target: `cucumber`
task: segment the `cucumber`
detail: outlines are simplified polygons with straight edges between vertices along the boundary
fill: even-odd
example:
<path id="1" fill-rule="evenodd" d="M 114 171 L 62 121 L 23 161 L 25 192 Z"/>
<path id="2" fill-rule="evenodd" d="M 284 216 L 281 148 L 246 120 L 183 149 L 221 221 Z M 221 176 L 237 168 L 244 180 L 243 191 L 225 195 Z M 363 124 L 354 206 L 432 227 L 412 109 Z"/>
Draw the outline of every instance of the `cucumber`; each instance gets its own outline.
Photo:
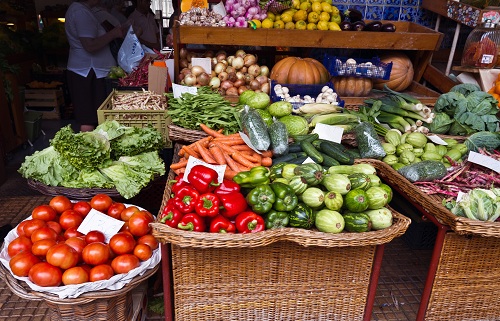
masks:
<path id="1" fill-rule="evenodd" d="M 352 165 L 354 162 L 354 158 L 348 153 L 346 148 L 342 145 L 341 144 L 329 141 L 325 141 L 320 143 L 320 150 L 325 154 L 337 160 L 340 164 L 347 165 Z"/>
<path id="2" fill-rule="evenodd" d="M 302 147 L 301 149 L 300 143 L 294 143 L 289 145 L 289 152 L 292 153 L 298 152 L 302 152 Z"/>
<path id="3" fill-rule="evenodd" d="M 411 182 L 426 181 L 430 181 L 440 179 L 446 175 L 447 171 L 445 166 L 442 162 L 438 161 L 430 160 L 423 160 L 423 161 L 405 166 L 397 171 Z"/>
<path id="4" fill-rule="evenodd" d="M 319 134 L 315 133 L 314 134 L 296 135 L 292 136 L 295 142 L 300 142 L 305 140 L 311 142 L 319 138 Z"/>
<path id="5" fill-rule="evenodd" d="M 303 157 L 308 155 L 304 152 L 299 152 L 297 153 L 289 153 L 285 155 L 275 158 L 272 159 L 273 165 L 275 164 L 282 163 L 286 163 L 291 161 L 299 157 Z"/>
<path id="6" fill-rule="evenodd" d="M 343 216 L 345 223 L 345 229 L 350 232 L 367 232 L 371 230 L 372 223 L 371 222 L 370 216 L 367 215 L 369 214 L 363 213 L 345 213 Z"/>
<path id="7" fill-rule="evenodd" d="M 288 132 L 286 126 L 281 122 L 274 117 L 273 118 L 273 123 L 269 127 L 268 132 L 270 137 L 271 143 L 270 147 L 273 155 L 278 156 L 286 155 L 289 151 L 288 140 Z"/>
<path id="8" fill-rule="evenodd" d="M 299 165 L 303 163 L 308 157 L 309 156 L 302 156 L 298 157 L 287 162 L 293 164 L 297 164 Z"/>
<path id="9" fill-rule="evenodd" d="M 271 144 L 271 139 L 267 130 L 267 126 L 263 119 L 261 115 L 252 108 L 246 105 L 240 116 L 241 127 L 243 131 L 248 137 L 250 141 L 255 148 L 259 150 L 267 150 Z"/>
<path id="10" fill-rule="evenodd" d="M 321 156 L 322 154 L 323 160 L 322 165 L 326 167 L 335 166 L 341 165 L 340 164 L 335 158 L 331 157 L 328 155 L 320 152 Z"/>
<path id="11" fill-rule="evenodd" d="M 319 164 L 323 163 L 323 157 L 319 151 L 312 145 L 312 143 L 306 140 L 304 140 L 300 142 L 300 143 L 302 150 L 307 153 L 308 156 L 315 162 Z"/>

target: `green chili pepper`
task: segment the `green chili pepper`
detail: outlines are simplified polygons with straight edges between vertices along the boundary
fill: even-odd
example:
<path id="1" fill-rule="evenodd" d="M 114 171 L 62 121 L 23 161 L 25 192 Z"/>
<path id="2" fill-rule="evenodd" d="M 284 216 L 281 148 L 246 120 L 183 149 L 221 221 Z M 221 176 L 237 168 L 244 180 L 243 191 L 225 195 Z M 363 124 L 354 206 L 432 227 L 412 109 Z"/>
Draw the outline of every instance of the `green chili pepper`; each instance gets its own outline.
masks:
<path id="1" fill-rule="evenodd" d="M 239 173 L 233 177 L 233 181 L 240 185 L 240 186 L 248 188 L 252 188 L 262 184 L 269 184 L 270 180 L 269 175 L 269 168 L 262 166 L 257 166 L 248 171 L 243 171 Z"/>

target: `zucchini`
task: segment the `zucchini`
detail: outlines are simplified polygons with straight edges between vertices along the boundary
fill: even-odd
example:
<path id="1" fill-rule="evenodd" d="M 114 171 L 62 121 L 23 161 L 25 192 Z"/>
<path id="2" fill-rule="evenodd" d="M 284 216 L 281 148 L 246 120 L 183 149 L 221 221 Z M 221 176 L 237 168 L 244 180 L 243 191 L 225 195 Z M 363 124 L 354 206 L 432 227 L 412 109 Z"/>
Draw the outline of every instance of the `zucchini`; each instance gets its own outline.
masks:
<path id="1" fill-rule="evenodd" d="M 440 179 L 446 175 L 447 171 L 445 165 L 439 161 L 431 160 L 423 160 L 423 161 L 405 166 L 397 171 L 411 182 L 426 181 L 430 181 Z"/>
<path id="2" fill-rule="evenodd" d="M 298 152 L 302 152 L 302 147 L 301 149 L 300 143 L 296 142 L 298 143 L 293 143 L 289 145 L 289 152 L 292 153 Z"/>
<path id="3" fill-rule="evenodd" d="M 299 165 L 303 163 L 308 157 L 309 156 L 302 156 L 295 158 L 287 162 L 293 164 L 297 164 Z"/>
<path id="4" fill-rule="evenodd" d="M 348 153 L 346 148 L 342 145 L 341 144 L 329 141 L 325 141 L 320 143 L 320 150 L 325 154 L 337 160 L 340 164 L 347 165 L 352 165 L 354 162 L 354 158 Z"/>
<path id="5" fill-rule="evenodd" d="M 243 111 L 241 112 L 240 117 L 241 126 L 243 131 L 249 138 L 252 145 L 258 150 L 268 150 L 271 143 L 271 139 L 270 139 L 267 126 L 263 119 L 261 115 L 253 109 L 246 105 Z"/>
<path id="6" fill-rule="evenodd" d="M 272 159 L 273 166 L 274 164 L 283 163 L 287 163 L 299 157 L 307 156 L 308 155 L 304 152 L 300 152 L 296 153 L 289 153 L 285 155 L 275 158 Z"/>
<path id="7" fill-rule="evenodd" d="M 299 135 L 296 135 L 292 136 L 295 142 L 300 142 L 305 140 L 311 142 L 319 138 L 319 134 L 315 133 L 311 134 Z"/>
<path id="8" fill-rule="evenodd" d="M 312 143 L 306 140 L 304 140 L 300 142 L 300 143 L 302 150 L 315 162 L 319 164 L 323 163 L 323 157 L 319 151 L 312 145 Z"/>
<path id="9" fill-rule="evenodd" d="M 280 156 L 287 154 L 289 152 L 288 139 L 288 132 L 285 124 L 281 122 L 274 117 L 273 118 L 273 123 L 269 127 L 268 131 L 270 138 L 271 143 L 270 145 L 273 155 Z"/>
<path id="10" fill-rule="evenodd" d="M 331 174 L 344 174 L 363 173 L 369 175 L 371 174 L 376 175 L 376 170 L 374 166 L 370 164 L 364 163 L 363 164 L 345 165 L 333 166 L 329 168 L 328 172 Z"/>
<path id="11" fill-rule="evenodd" d="M 322 154 L 323 160 L 322 165 L 326 167 L 335 166 L 341 165 L 340 164 L 335 158 L 331 157 L 328 155 L 320 152 L 321 156 Z"/>

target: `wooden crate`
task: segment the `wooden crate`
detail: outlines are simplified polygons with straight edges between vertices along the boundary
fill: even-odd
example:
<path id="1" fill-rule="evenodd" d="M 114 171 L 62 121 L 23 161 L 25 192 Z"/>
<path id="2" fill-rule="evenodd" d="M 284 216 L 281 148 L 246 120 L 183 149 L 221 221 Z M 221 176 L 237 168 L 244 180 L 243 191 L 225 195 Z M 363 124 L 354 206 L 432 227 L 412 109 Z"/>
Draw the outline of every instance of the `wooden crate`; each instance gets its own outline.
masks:
<path id="1" fill-rule="evenodd" d="M 60 109 L 64 104 L 64 98 L 62 89 L 25 89 L 25 106 L 26 110 L 31 111 L 35 111 L 42 112 L 42 119 L 60 119 Z"/>

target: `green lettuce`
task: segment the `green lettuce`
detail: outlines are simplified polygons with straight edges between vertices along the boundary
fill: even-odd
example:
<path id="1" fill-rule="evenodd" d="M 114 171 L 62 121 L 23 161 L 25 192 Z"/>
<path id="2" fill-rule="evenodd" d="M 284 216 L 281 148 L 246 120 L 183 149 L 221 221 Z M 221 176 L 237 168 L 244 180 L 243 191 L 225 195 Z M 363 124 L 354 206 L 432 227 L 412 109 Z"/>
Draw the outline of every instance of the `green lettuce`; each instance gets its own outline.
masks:
<path id="1" fill-rule="evenodd" d="M 142 128 L 136 127 L 128 127 L 123 135 L 111 140 L 111 154 L 113 159 L 115 160 L 122 156 L 132 156 L 151 151 L 160 151 L 163 147 L 163 139 L 159 131 L 152 127 L 146 127 Z"/>
<path id="2" fill-rule="evenodd" d="M 136 167 L 127 165 L 126 163 L 119 161 L 113 161 L 110 166 L 99 168 L 99 170 L 113 182 L 117 190 L 124 198 L 129 199 L 138 194 L 142 188 L 146 187 L 155 175 L 150 171 L 144 171 L 140 170 Z"/>
<path id="3" fill-rule="evenodd" d="M 115 120 L 111 120 L 113 121 L 106 121 L 96 127 L 94 131 L 95 132 L 104 136 L 109 140 L 115 139 L 116 138 L 124 134 L 128 127 L 120 124 L 120 123 Z"/>
<path id="4" fill-rule="evenodd" d="M 100 172 L 98 169 L 84 169 L 79 171 L 79 173 L 77 177 L 71 180 L 66 180 L 61 182 L 61 186 L 72 188 L 114 188 L 114 183 Z"/>
<path id="5" fill-rule="evenodd" d="M 143 168 L 150 171 L 154 174 L 160 175 L 160 176 L 164 175 L 166 171 L 165 164 L 161 158 L 159 157 L 158 152 L 153 151 L 133 156 L 122 156 L 117 160 L 123 162 L 132 167 L 139 168 Z"/>
<path id="6" fill-rule="evenodd" d="M 477 91 L 481 91 L 480 87 L 478 85 L 474 84 L 470 84 L 464 83 L 466 84 L 460 84 L 456 85 L 450 89 L 450 92 L 457 92 L 463 94 L 464 96 L 468 96 L 471 93 Z"/>

